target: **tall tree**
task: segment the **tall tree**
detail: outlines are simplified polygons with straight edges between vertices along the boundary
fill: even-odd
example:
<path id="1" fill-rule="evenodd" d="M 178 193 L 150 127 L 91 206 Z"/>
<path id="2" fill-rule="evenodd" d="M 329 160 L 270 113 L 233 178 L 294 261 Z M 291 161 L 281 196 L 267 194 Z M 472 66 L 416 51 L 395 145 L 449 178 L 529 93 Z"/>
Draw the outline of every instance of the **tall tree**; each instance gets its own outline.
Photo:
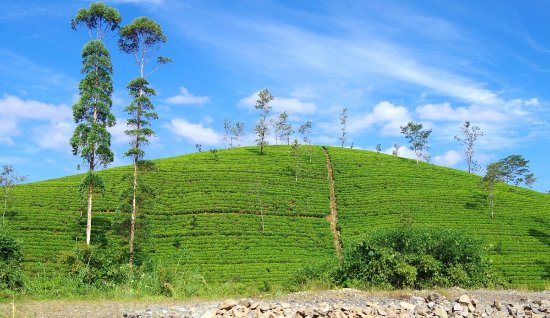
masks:
<path id="1" fill-rule="evenodd" d="M 155 96 L 155 90 L 150 87 L 146 78 L 158 69 L 158 67 L 172 61 L 168 58 L 157 55 L 157 65 L 149 73 L 145 74 L 145 66 L 149 63 L 150 59 L 155 57 L 158 50 L 167 40 L 159 24 L 146 17 L 139 17 L 120 29 L 120 36 L 118 44 L 121 51 L 134 56 L 139 69 L 139 77 L 130 81 L 127 87 L 130 95 L 134 99 L 124 110 L 129 116 L 127 123 L 128 128 L 125 132 L 130 138 L 130 148 L 124 155 L 132 158 L 134 166 L 132 188 L 132 206 L 129 245 L 129 267 L 133 268 L 134 256 L 134 247 L 136 220 L 138 209 L 138 194 L 140 185 L 138 181 L 138 172 L 142 166 L 151 167 L 143 162 L 144 152 L 143 147 L 149 143 L 149 138 L 154 136 L 154 132 L 150 127 L 150 120 L 159 119 L 150 97 Z"/>
<path id="2" fill-rule="evenodd" d="M 20 176 L 16 173 L 11 165 L 3 165 L 0 174 L 0 188 L 2 192 L 3 207 L 2 218 L 2 227 L 4 224 L 4 219 L 10 205 L 13 201 L 12 191 L 15 185 L 22 182 L 26 179 L 24 176 Z"/>
<path id="3" fill-rule="evenodd" d="M 341 147 L 343 148 L 346 142 L 347 138 L 347 119 L 348 121 L 347 107 L 344 107 L 341 112 L 340 118 L 341 130 L 341 135 L 339 138 L 339 139 L 341 142 Z"/>
<path id="4" fill-rule="evenodd" d="M 454 139 L 464 145 L 464 152 L 466 160 L 468 167 L 468 172 L 472 173 L 478 170 L 478 163 L 473 159 L 475 143 L 479 137 L 483 136 L 483 133 L 479 127 L 475 125 L 472 125 L 470 121 L 465 121 L 463 125 L 460 127 L 463 137 L 455 136 L 454 135 Z"/>
<path id="5" fill-rule="evenodd" d="M 258 98 L 255 105 L 255 108 L 260 110 L 260 116 L 259 120 L 254 129 L 257 136 L 256 142 L 260 147 L 260 153 L 262 156 L 264 146 L 268 144 L 266 139 L 269 133 L 269 129 L 267 119 L 267 117 L 271 109 L 270 101 L 272 101 L 273 97 L 268 89 L 262 89 L 258 94 Z"/>
<path id="6" fill-rule="evenodd" d="M 419 163 L 419 159 L 423 158 L 427 161 L 429 161 L 429 157 L 427 153 L 426 153 L 429 148 L 428 143 L 428 138 L 432 131 L 431 129 L 427 130 L 422 130 L 423 126 L 422 124 L 411 121 L 405 126 L 401 126 L 401 133 L 404 134 L 410 145 L 409 149 L 413 151 L 417 157 L 417 164 Z"/>
<path id="7" fill-rule="evenodd" d="M 533 173 L 529 171 L 528 160 L 526 160 L 520 155 L 510 155 L 510 156 L 488 165 L 486 169 L 486 173 L 482 180 L 487 196 L 488 203 L 492 219 L 494 216 L 494 203 L 495 199 L 494 186 L 499 182 L 512 183 L 516 186 L 524 182 L 527 186 L 531 186 L 536 180 L 536 179 Z"/>
<path id="8" fill-rule="evenodd" d="M 121 21 L 121 17 L 118 11 L 101 3 L 92 3 L 88 9 L 80 9 L 75 18 L 71 20 L 71 26 L 75 31 L 78 26 L 84 25 L 87 29 L 91 39 L 83 48 L 82 57 L 83 66 L 81 70 L 84 76 L 79 85 L 79 100 L 73 106 L 73 117 L 77 126 L 70 140 L 73 155 L 80 155 L 88 166 L 88 171 L 80 185 L 81 195 L 87 194 L 87 211 L 86 244 L 90 244 L 91 237 L 93 194 L 97 191 L 104 191 L 104 185 L 102 180 L 94 171 L 99 166 L 106 166 L 113 161 L 114 155 L 111 149 L 111 136 L 107 129 L 115 125 L 115 118 L 111 111 L 113 86 L 112 85 L 112 65 L 109 52 L 103 42 L 106 35 L 111 31 L 117 30 Z"/>

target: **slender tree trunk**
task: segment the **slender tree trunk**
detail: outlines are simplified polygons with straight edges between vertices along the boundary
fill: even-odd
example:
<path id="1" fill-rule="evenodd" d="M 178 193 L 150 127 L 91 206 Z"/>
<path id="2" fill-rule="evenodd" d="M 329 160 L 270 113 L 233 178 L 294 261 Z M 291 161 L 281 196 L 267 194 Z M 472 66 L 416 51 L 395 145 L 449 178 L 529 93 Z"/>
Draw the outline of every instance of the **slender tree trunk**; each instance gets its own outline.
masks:
<path id="1" fill-rule="evenodd" d="M 88 191 L 88 198 L 87 217 L 86 238 L 86 245 L 90 245 L 91 236 L 92 220 L 92 207 L 93 187 L 93 181 L 92 181 L 89 186 Z"/>
<path id="2" fill-rule="evenodd" d="M 130 275 L 132 272 L 134 261 L 134 252 L 135 232 L 135 228 L 137 212 L 137 198 L 138 176 L 138 154 L 134 154 L 134 159 L 133 189 L 132 205 L 131 222 L 129 244 L 129 263 Z M 139 142 L 140 132 L 139 134 L 140 126 L 140 112 L 138 108 L 137 115 L 137 121 L 135 147 L 138 151 L 140 146 Z M 140 67 L 140 74 L 143 79 L 144 76 L 144 61 L 142 56 Z M 141 97 L 143 94 L 143 88 L 140 88 L 139 96 Z"/>
<path id="3" fill-rule="evenodd" d="M 134 158 L 134 164 L 133 187 L 132 209 L 131 218 L 130 236 L 129 243 L 129 263 L 130 271 L 132 270 L 134 261 L 134 251 L 135 229 L 137 206 L 136 199 L 137 185 L 138 169 L 137 158 Z"/>

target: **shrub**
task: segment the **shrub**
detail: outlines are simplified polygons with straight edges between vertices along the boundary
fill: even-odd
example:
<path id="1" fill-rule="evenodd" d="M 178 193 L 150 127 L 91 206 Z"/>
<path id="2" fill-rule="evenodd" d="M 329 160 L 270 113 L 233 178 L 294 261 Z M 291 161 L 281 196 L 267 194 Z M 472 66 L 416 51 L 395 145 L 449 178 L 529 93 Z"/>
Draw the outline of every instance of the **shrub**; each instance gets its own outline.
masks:
<path id="1" fill-rule="evenodd" d="M 346 250 L 344 260 L 336 277 L 336 281 L 343 285 L 357 285 L 361 287 L 402 288 L 421 288 L 458 286 L 466 288 L 493 286 L 500 283 L 498 277 L 486 260 L 482 242 L 459 232 L 447 230 L 419 229 L 410 228 L 400 228 L 395 230 L 376 232 L 371 236 L 359 241 Z"/>
<path id="2" fill-rule="evenodd" d="M 81 283 L 98 287 L 109 287 L 126 282 L 128 278 L 128 274 L 127 257 L 125 249 L 109 246 L 93 246 L 78 244 L 72 252 L 63 252 L 59 257 L 60 262 L 67 267 L 69 274 L 78 277 Z"/>
<path id="3" fill-rule="evenodd" d="M 21 269 L 22 254 L 20 244 L 2 228 L 0 228 L 0 290 L 19 290 L 24 288 L 23 275 Z"/>

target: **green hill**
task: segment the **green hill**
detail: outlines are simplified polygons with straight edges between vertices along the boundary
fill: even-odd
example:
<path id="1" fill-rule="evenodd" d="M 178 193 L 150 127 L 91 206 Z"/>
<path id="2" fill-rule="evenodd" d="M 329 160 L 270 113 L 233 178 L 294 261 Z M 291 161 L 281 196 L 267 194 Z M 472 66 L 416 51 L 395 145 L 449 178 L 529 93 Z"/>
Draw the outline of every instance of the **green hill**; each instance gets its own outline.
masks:
<path id="1" fill-rule="evenodd" d="M 152 257 L 169 267 L 178 264 L 187 269 L 200 271 L 207 282 L 221 283 L 226 281 L 282 283 L 304 265 L 336 258 L 334 238 L 328 219 L 331 210 L 327 158 L 322 147 L 314 146 L 311 161 L 305 153 L 300 158 L 297 182 L 294 175 L 293 160 L 288 146 L 270 146 L 263 157 L 259 155 L 257 146 L 199 153 L 155 161 L 160 171 L 146 178 L 158 193 L 156 204 L 144 212 L 150 228 Z M 464 172 L 367 151 L 328 147 L 332 164 L 338 215 L 338 227 L 344 244 L 354 238 L 377 229 L 399 226 L 404 216 L 417 227 L 435 227 L 459 229 L 469 234 L 481 237 L 492 246 L 491 257 L 516 285 L 543 286 L 550 281 L 550 245 L 549 196 L 526 189 L 504 185 L 497 186 L 495 218 L 491 220 L 483 192 L 479 187 L 479 177 Z M 18 186 L 14 191 L 16 202 L 7 219 L 17 238 L 22 242 L 25 255 L 25 268 L 29 274 L 48 272 L 56 268 L 59 252 L 72 250 L 76 241 L 84 240 L 84 218 L 79 217 L 83 206 L 78 197 L 78 185 L 82 175 L 62 178 Z M 125 185 L 121 178 L 130 167 L 120 167 L 100 171 L 108 188 L 104 196 L 95 196 L 92 241 L 103 239 L 118 206 L 118 194 Z"/>

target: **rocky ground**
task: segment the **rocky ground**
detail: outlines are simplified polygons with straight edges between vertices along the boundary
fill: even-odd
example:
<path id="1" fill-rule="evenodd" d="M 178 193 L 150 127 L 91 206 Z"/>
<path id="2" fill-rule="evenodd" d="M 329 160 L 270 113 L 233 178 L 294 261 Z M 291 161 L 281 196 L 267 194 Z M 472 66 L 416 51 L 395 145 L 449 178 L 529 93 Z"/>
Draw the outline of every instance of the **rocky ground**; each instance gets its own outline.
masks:
<path id="1" fill-rule="evenodd" d="M 453 289 L 436 292 L 430 291 L 404 292 L 367 292 L 351 289 L 342 289 L 330 291 L 295 293 L 275 298 L 253 299 L 231 299 L 220 301 L 191 301 L 155 303 L 119 302 L 115 301 L 71 302 L 63 301 L 34 302 L 23 304 L 16 304 L 16 317 L 132 317 L 136 318 L 155 317 L 194 318 L 281 318 L 285 317 L 298 318 L 408 318 L 417 317 L 452 318 L 498 317 L 531 318 L 550 318 L 550 292 L 491 291 L 487 290 L 469 291 Z M 2 304 L 0 308 L 0 316 L 12 317 L 12 304 Z"/>

